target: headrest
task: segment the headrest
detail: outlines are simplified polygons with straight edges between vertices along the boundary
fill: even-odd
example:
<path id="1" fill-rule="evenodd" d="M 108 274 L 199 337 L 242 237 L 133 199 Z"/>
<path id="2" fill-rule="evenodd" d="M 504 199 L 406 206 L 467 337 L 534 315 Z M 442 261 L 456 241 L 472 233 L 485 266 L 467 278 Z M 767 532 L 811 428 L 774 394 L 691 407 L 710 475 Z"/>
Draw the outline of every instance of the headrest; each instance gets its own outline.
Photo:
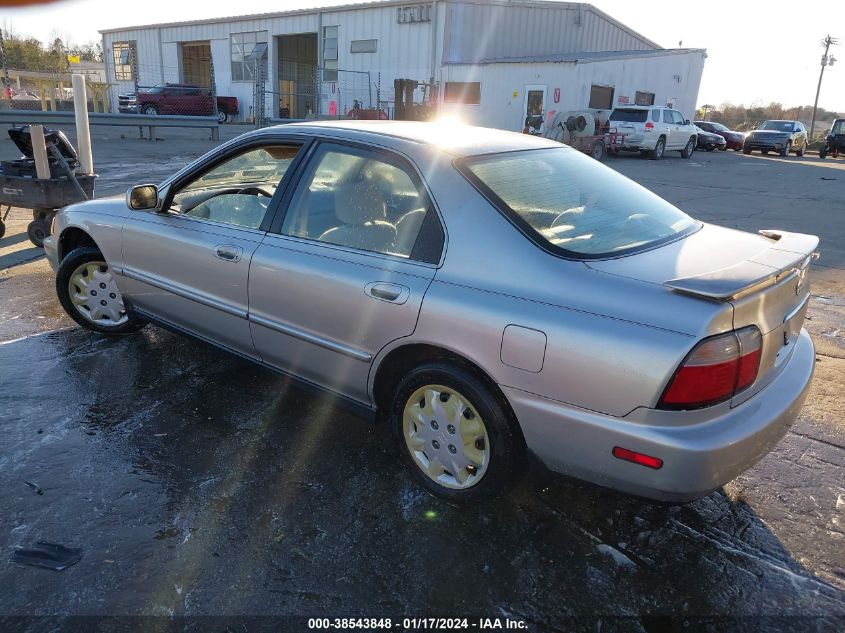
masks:
<path id="1" fill-rule="evenodd" d="M 346 185 L 338 188 L 335 193 L 335 215 L 343 224 L 361 225 L 386 219 L 386 206 L 384 197 L 378 188 L 370 184 L 356 183 L 350 185 Z"/>

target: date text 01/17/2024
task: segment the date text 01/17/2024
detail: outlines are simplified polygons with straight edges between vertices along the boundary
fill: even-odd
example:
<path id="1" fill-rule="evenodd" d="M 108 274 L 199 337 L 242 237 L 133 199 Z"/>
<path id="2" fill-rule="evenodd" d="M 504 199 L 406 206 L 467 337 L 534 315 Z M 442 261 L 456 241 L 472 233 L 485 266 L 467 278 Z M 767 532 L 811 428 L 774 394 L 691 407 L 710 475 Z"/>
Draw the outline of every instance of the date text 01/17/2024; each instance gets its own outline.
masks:
<path id="1" fill-rule="evenodd" d="M 400 620 L 394 620 L 390 618 L 309 618 L 308 623 L 308 629 L 341 630 L 354 630 L 358 629 L 371 630 L 381 629 L 386 630 L 394 629 L 408 632 L 425 631 L 450 630 L 527 630 L 527 623 L 520 620 L 505 618 L 480 618 L 476 620 L 465 618 L 404 618 Z"/>

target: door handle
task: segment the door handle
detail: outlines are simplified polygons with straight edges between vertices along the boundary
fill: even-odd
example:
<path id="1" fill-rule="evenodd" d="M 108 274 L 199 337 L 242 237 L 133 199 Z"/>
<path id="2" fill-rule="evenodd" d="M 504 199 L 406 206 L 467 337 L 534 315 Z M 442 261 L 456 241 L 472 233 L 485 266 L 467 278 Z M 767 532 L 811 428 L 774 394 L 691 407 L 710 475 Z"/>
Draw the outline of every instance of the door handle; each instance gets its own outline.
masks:
<path id="1" fill-rule="evenodd" d="M 234 263 L 241 261 L 243 250 L 241 247 L 228 245 L 219 245 L 214 248 L 214 254 L 217 258 Z"/>
<path id="2" fill-rule="evenodd" d="M 398 284 L 386 282 L 370 282 L 365 288 L 365 293 L 370 296 L 378 300 L 399 304 L 404 304 L 407 300 L 410 294 L 410 290 L 408 287 Z"/>

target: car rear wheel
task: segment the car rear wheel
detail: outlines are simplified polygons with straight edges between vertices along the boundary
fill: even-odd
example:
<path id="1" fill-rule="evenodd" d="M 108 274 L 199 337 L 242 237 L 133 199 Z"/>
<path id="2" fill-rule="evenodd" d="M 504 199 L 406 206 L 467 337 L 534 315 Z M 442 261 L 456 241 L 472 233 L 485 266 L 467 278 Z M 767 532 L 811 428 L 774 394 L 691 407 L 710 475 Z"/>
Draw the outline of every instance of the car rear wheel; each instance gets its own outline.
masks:
<path id="1" fill-rule="evenodd" d="M 61 304 L 70 317 L 80 325 L 95 332 L 110 334 L 126 334 L 136 331 L 146 325 L 124 303 L 109 266 L 100 251 L 94 247 L 80 247 L 70 252 L 60 263 L 56 279 L 57 294 Z"/>
<path id="2" fill-rule="evenodd" d="M 691 136 L 683 150 L 681 150 L 681 158 L 687 159 L 691 157 L 694 151 L 696 143 L 696 139 Z M 712 151 L 709 148 L 708 151 Z"/>
<path id="3" fill-rule="evenodd" d="M 451 502 L 460 503 L 498 494 L 517 479 L 522 461 L 522 443 L 500 394 L 496 393 L 473 373 L 457 365 L 435 362 L 418 367 L 405 376 L 395 391 L 391 408 L 391 422 L 399 438 L 399 449 L 406 464 L 417 481 L 430 492 Z"/>
<path id="4" fill-rule="evenodd" d="M 662 137 L 660 137 L 657 142 L 654 149 L 648 153 L 648 157 L 652 160 L 659 160 L 663 157 L 665 150 L 665 139 Z"/>

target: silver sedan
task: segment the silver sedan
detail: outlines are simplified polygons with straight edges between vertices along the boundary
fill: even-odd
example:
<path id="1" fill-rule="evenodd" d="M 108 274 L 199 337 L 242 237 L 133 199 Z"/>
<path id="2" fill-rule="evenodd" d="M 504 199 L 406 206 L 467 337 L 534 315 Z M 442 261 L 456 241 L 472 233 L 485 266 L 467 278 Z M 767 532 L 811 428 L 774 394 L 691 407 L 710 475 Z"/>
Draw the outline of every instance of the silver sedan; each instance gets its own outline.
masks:
<path id="1" fill-rule="evenodd" d="M 73 205 L 58 214 L 44 248 L 57 275 L 57 294 L 67 313 L 82 326 L 101 333 L 130 333 L 151 322 L 194 336 L 300 380 L 394 429 L 398 449 L 416 479 L 430 491 L 457 503 L 496 493 L 517 479 L 532 456 L 552 470 L 657 500 L 680 501 L 701 497 L 745 471 L 775 446 L 799 413 L 813 372 L 814 347 L 802 325 L 809 297 L 808 267 L 818 243 L 817 237 L 774 230 L 751 234 L 701 223 L 630 180 L 565 146 L 532 136 L 445 124 L 382 122 L 341 122 L 286 125 L 248 133 L 214 150 L 159 185 L 138 185 L 125 196 Z"/>

